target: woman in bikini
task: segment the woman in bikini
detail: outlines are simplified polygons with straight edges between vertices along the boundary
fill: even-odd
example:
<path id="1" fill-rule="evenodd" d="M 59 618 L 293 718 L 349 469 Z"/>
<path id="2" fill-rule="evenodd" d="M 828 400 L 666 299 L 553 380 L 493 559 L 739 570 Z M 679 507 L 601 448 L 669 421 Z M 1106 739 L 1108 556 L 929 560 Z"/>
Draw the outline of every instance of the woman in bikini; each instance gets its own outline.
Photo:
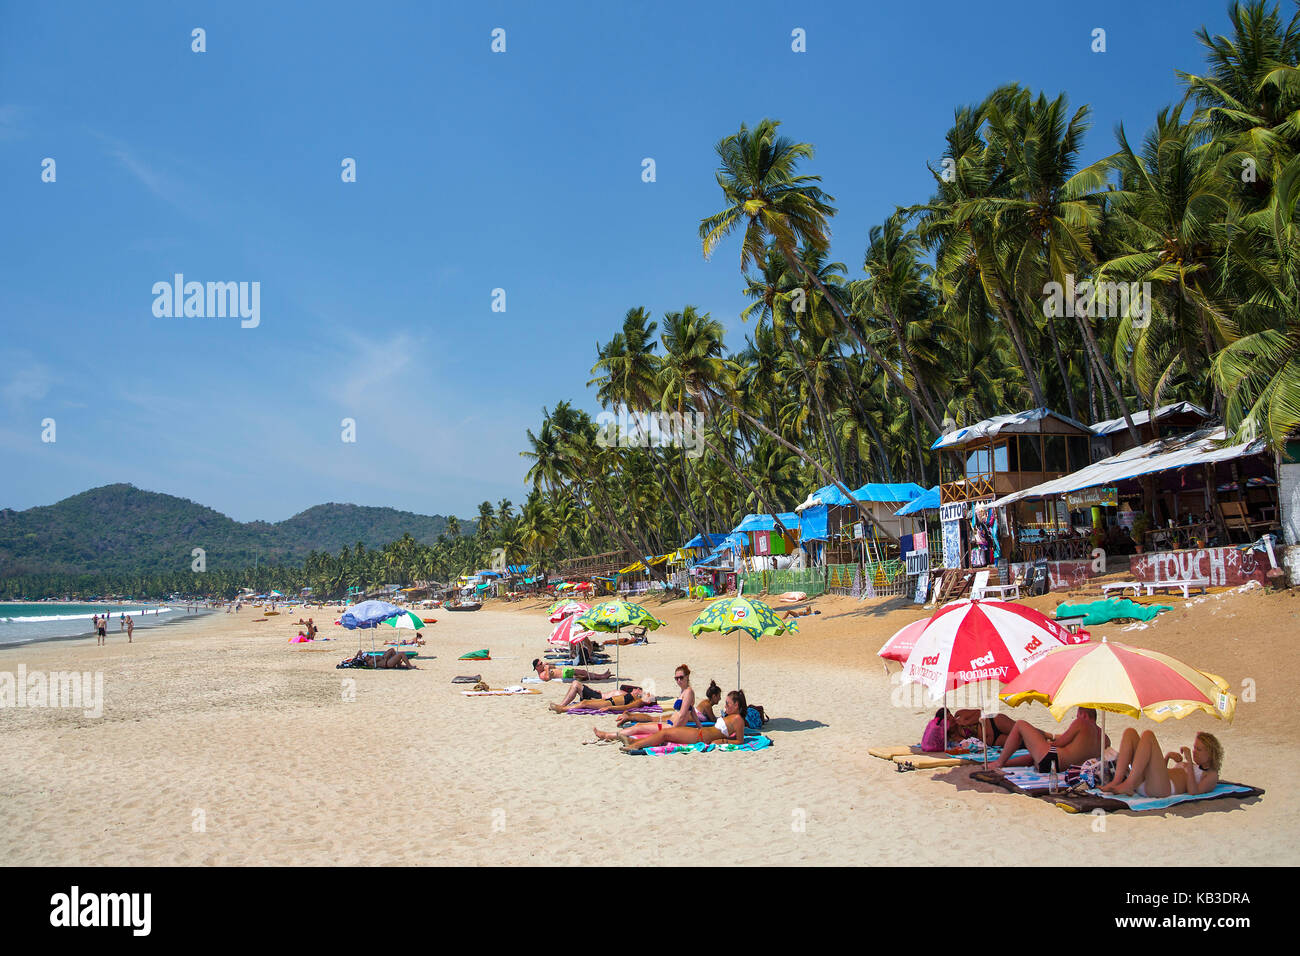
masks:
<path id="1" fill-rule="evenodd" d="M 682 696 L 675 701 L 673 716 L 666 721 L 662 720 L 662 716 L 654 714 L 624 714 L 620 721 L 620 726 L 631 722 L 632 726 L 621 731 L 625 737 L 637 737 L 652 734 L 673 726 L 683 727 L 693 723 L 699 726 L 715 722 L 713 706 L 721 700 L 722 692 L 715 682 L 711 682 L 704 700 L 696 706 L 693 689 L 689 684 L 690 669 L 685 665 L 680 665 L 674 677 L 679 684 Z M 619 733 L 603 731 L 598 728 L 593 728 L 594 735 L 601 740 L 621 739 Z"/>
<path id="2" fill-rule="evenodd" d="M 565 703 L 548 705 L 550 709 L 556 713 L 568 713 L 573 710 L 602 710 L 614 713 L 620 713 L 630 709 L 647 706 L 657 703 L 655 694 L 649 694 L 639 688 L 633 688 L 628 692 L 614 694 L 608 697 L 599 696 L 583 699 L 569 707 Z M 585 694 L 591 690 L 583 685 L 574 685 L 582 687 L 581 693 Z"/>
<path id="3" fill-rule="evenodd" d="M 1129 727 L 1123 734 L 1116 764 L 1116 778 L 1100 788 L 1101 792 L 1148 797 L 1166 797 L 1174 795 L 1207 793 L 1217 786 L 1223 758 L 1223 748 L 1217 738 L 1206 732 L 1197 732 L 1193 747 L 1163 754 L 1153 732 L 1148 730 L 1139 735 L 1135 729 Z"/>
<path id="4" fill-rule="evenodd" d="M 1003 745 L 1014 726 L 1016 721 L 1004 714 L 996 714 L 984 717 L 978 709 L 963 709 L 949 714 L 948 728 L 949 744 L 959 743 L 970 737 L 978 738 L 987 745 Z"/>
<path id="5" fill-rule="evenodd" d="M 713 725 L 698 727 L 672 727 L 635 739 L 625 732 L 618 735 L 624 744 L 623 751 L 635 753 L 649 747 L 662 746 L 666 744 L 686 744 L 703 743 L 707 744 L 742 743 L 744 739 L 747 704 L 743 690 L 734 690 L 727 695 L 724 716 Z"/>

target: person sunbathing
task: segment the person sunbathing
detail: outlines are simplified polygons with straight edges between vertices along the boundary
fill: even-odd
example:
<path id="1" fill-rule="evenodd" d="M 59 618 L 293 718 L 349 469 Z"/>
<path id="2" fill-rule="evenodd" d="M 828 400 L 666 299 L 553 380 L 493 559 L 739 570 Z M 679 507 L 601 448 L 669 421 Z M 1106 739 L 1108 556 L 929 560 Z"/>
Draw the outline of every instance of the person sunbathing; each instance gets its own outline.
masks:
<path id="1" fill-rule="evenodd" d="M 607 670 L 601 673 L 596 673 L 583 668 L 548 664 L 538 659 L 534 659 L 532 666 L 541 680 L 546 681 L 554 679 L 575 679 L 581 681 L 594 681 L 610 679 L 613 671 Z"/>
<path id="2" fill-rule="evenodd" d="M 385 641 L 385 646 L 423 646 L 427 642 L 417 633 L 411 640 Z"/>
<path id="3" fill-rule="evenodd" d="M 962 709 L 948 715 L 948 738 L 950 744 L 957 744 L 971 737 L 977 738 L 987 745 L 1002 746 L 1016 723 L 1009 716 L 1001 713 L 984 717 L 979 709 Z"/>
<path id="4" fill-rule="evenodd" d="M 615 692 L 608 695 L 584 696 L 592 691 L 580 683 L 575 683 L 562 703 L 548 705 L 551 710 L 557 713 L 565 713 L 578 710 L 602 710 L 614 713 L 620 713 L 630 709 L 657 704 L 656 696 L 636 687 L 632 687 L 626 692 Z M 579 703 L 569 706 L 574 699 L 581 697 Z"/>
<path id="5" fill-rule="evenodd" d="M 785 611 L 782 616 L 785 619 L 814 615 L 819 615 L 821 612 L 810 607 L 797 607 Z"/>
<path id="6" fill-rule="evenodd" d="M 379 669 L 420 669 L 412 664 L 405 654 L 390 646 L 384 653 L 382 657 L 378 659 L 374 666 Z"/>
<path id="7" fill-rule="evenodd" d="M 745 731 L 745 714 L 748 707 L 743 690 L 734 690 L 727 695 L 724 716 L 713 725 L 700 727 L 674 726 L 644 736 L 634 737 L 625 731 L 617 735 L 624 745 L 621 751 L 632 753 L 648 748 L 670 744 L 699 744 L 743 743 Z"/>
<path id="8" fill-rule="evenodd" d="M 1153 732 L 1148 730 L 1139 735 L 1135 729 L 1129 727 L 1122 736 L 1114 779 L 1099 788 L 1101 792 L 1149 797 L 1167 797 L 1172 795 L 1208 793 L 1217 786 L 1223 758 L 1223 748 L 1217 738 L 1206 732 L 1198 732 L 1190 750 L 1186 747 L 1163 754 Z"/>
<path id="9" fill-rule="evenodd" d="M 1074 721 L 1061 735 L 1054 735 L 1040 730 L 1024 720 L 1017 720 L 1008 734 L 1001 755 L 990 765 L 991 769 L 1001 770 L 1004 766 L 1019 766 L 1032 765 L 1041 772 L 1047 773 L 1053 764 L 1061 771 L 1099 754 L 1102 749 L 1102 732 L 1096 721 L 1095 709 L 1079 707 Z M 1029 756 L 1011 757 L 1021 747 L 1029 749 Z"/>
<path id="10" fill-rule="evenodd" d="M 716 683 L 711 681 L 705 699 L 696 705 L 693 689 L 689 685 L 689 668 L 685 665 L 680 665 L 674 678 L 682 686 L 682 695 L 674 703 L 672 716 L 664 721 L 661 714 L 645 713 L 627 713 L 618 721 L 626 736 L 641 736 L 657 732 L 672 726 L 704 725 L 715 722 L 713 705 L 721 700 L 721 692 Z M 609 732 L 593 727 L 594 735 L 601 740 L 618 740 L 618 732 Z"/>

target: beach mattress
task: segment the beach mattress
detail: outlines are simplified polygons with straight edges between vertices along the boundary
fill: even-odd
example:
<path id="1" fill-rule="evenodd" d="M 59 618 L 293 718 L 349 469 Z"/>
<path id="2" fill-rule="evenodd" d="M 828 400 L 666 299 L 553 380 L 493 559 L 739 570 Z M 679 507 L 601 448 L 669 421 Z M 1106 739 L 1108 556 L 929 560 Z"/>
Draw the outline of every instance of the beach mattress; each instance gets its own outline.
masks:
<path id="1" fill-rule="evenodd" d="M 461 691 L 462 695 L 469 697 L 500 696 L 512 696 L 536 694 L 540 694 L 540 690 L 532 689 L 513 690 L 499 689 L 484 691 Z"/>
<path id="2" fill-rule="evenodd" d="M 418 649 L 414 648 L 392 648 L 397 650 L 408 658 L 418 657 Z M 385 651 L 372 650 L 363 652 L 366 657 L 378 659 L 382 658 L 386 652 Z"/>

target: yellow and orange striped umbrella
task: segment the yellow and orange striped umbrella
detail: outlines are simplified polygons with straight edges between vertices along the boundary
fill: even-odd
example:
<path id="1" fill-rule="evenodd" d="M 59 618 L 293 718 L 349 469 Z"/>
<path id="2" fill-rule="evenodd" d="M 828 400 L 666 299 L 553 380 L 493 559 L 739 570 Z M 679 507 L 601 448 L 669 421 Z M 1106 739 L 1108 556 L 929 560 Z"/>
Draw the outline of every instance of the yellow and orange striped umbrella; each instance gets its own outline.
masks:
<path id="1" fill-rule="evenodd" d="M 1171 718 L 1181 718 L 1198 711 L 1231 721 L 1237 701 L 1224 678 L 1197 669 L 1166 654 L 1112 642 L 1099 642 L 1059 648 L 1026 669 L 1005 686 L 1000 698 L 1012 706 L 1031 701 L 1044 703 L 1059 722 L 1071 707 L 1089 707 L 1135 717 L 1146 716 L 1158 722 Z"/>

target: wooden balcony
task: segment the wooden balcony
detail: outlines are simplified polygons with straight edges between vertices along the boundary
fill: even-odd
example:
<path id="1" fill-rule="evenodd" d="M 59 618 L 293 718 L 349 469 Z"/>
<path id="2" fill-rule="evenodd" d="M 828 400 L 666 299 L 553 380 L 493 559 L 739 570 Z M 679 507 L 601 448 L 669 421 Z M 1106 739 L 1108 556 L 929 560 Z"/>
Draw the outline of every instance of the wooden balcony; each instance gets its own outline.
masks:
<path id="1" fill-rule="evenodd" d="M 941 504 L 987 499 L 994 497 L 998 494 L 994 487 L 992 476 L 982 476 L 974 478 L 955 481 L 940 485 Z"/>

